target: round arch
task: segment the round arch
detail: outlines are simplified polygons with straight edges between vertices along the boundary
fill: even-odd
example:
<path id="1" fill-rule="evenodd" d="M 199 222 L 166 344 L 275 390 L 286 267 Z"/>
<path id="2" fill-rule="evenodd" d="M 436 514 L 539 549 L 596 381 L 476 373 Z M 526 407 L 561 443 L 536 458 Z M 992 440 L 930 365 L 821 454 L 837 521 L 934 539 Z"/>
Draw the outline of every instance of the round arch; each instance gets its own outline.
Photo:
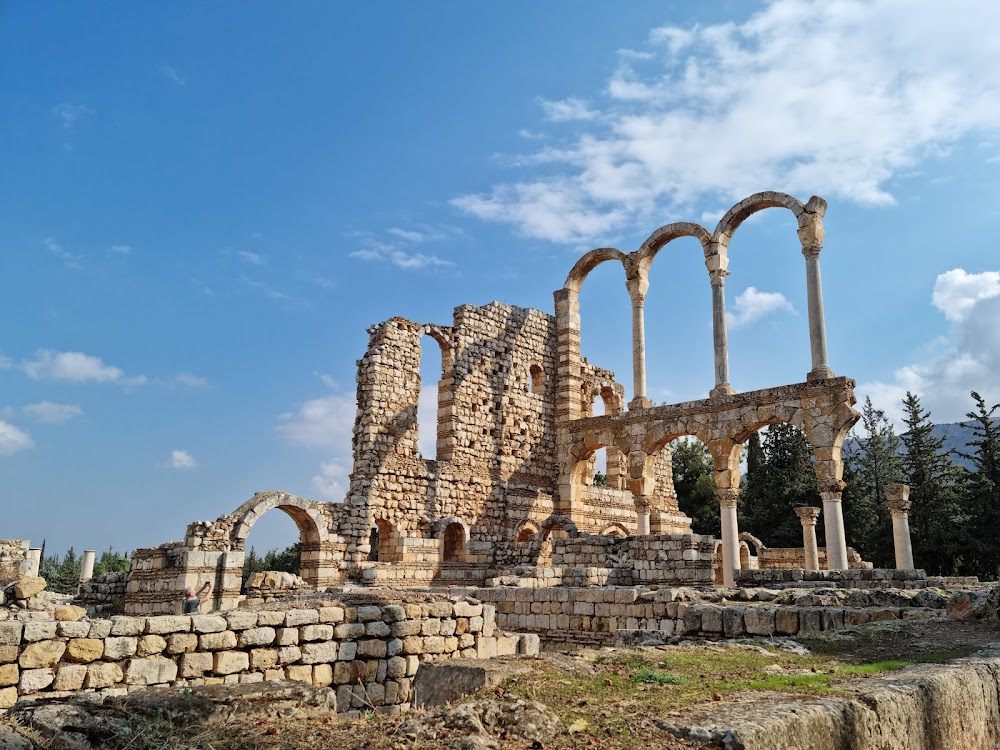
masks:
<path id="1" fill-rule="evenodd" d="M 806 205 L 802 204 L 799 200 L 787 194 L 773 191 L 767 191 L 754 194 L 735 204 L 719 221 L 712 235 L 712 240 L 728 247 L 728 242 L 738 227 L 750 216 L 767 208 L 785 208 L 791 211 L 798 221 L 799 216 L 807 211 Z M 809 212 L 822 214 L 826 206 L 825 202 L 815 196 L 809 200 L 809 205 L 815 205 L 816 210 Z"/>
<path id="2" fill-rule="evenodd" d="M 460 518 L 453 516 L 439 520 L 436 525 L 437 534 L 441 541 L 441 558 L 443 563 L 460 562 L 464 560 L 466 546 L 470 539 L 470 530 L 468 524 Z"/>
<path id="3" fill-rule="evenodd" d="M 701 244 L 703 253 L 708 253 L 707 249 L 712 240 L 711 234 L 703 227 L 695 223 L 687 222 L 679 222 L 666 225 L 654 231 L 633 255 L 633 262 L 641 274 L 645 276 L 658 252 L 671 242 L 682 237 L 691 237 L 697 240 Z"/>
<path id="4" fill-rule="evenodd" d="M 538 535 L 539 531 L 538 525 L 532 521 L 528 520 L 522 522 L 516 527 L 513 540 L 517 543 L 531 543 L 535 541 Z"/>
<path id="5" fill-rule="evenodd" d="M 625 537 L 629 536 L 628 530 L 620 523 L 616 522 L 607 526 L 607 527 L 599 533 L 603 536 Z"/>
<path id="6" fill-rule="evenodd" d="M 629 256 L 616 248 L 605 247 L 592 250 L 581 257 L 569 272 L 563 288 L 578 293 L 582 286 L 583 282 L 592 270 L 602 263 L 613 259 L 620 262 L 627 274 L 629 266 Z"/>

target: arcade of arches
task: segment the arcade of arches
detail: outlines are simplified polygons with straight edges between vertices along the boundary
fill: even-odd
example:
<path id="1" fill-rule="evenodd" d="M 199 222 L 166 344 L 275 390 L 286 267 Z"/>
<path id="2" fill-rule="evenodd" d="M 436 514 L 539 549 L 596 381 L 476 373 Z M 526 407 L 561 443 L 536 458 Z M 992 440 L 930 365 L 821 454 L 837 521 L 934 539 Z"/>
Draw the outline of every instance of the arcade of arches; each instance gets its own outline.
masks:
<path id="1" fill-rule="evenodd" d="M 482 584 L 515 569 L 538 567 L 552 559 L 586 564 L 609 580 L 678 580 L 711 583 L 717 540 L 691 535 L 690 519 L 680 512 L 673 487 L 670 442 L 681 435 L 697 436 L 711 451 L 722 526 L 720 579 L 731 586 L 739 569 L 762 559 L 741 548 L 736 518 L 740 447 L 757 428 L 784 421 L 803 431 L 814 450 L 827 548 L 821 555 L 831 570 L 850 567 L 840 505 L 842 488 L 841 446 L 857 415 L 852 380 L 834 375 L 828 363 L 819 259 L 826 202 L 815 196 L 805 203 L 782 193 L 764 191 L 735 204 L 711 232 L 692 222 L 661 226 L 633 253 L 602 247 L 582 256 L 554 296 L 555 314 L 500 304 L 457 306 L 451 325 L 423 324 L 396 317 L 368 328 L 369 348 L 358 362 L 357 403 L 350 486 L 342 503 L 314 502 L 276 491 L 259 494 L 217 521 L 191 523 L 184 540 L 137 552 L 126 604 L 134 611 L 167 611 L 176 605 L 176 591 L 199 581 L 214 580 L 218 605 L 237 596 L 246 535 L 260 514 L 276 508 L 292 517 L 302 535 L 302 576 L 316 587 L 350 581 L 399 585 Z M 767 207 L 789 210 L 796 217 L 808 302 L 809 359 L 803 361 L 804 382 L 739 394 L 730 386 L 725 309 L 729 240 L 746 218 Z M 695 237 L 702 246 L 713 313 L 713 386 L 703 400 L 653 407 L 646 395 L 644 300 L 650 294 L 649 269 L 661 250 L 678 237 Z M 632 308 L 632 399 L 613 373 L 581 358 L 579 292 L 590 271 L 605 262 L 621 263 Z M 433 384 L 437 404 L 436 461 L 418 451 L 421 344 L 440 354 L 440 376 Z M 602 487 L 593 483 L 595 454 L 603 448 L 607 457 L 607 480 Z M 797 558 L 783 564 L 805 567 L 819 556 L 806 556 L 812 518 Z"/>

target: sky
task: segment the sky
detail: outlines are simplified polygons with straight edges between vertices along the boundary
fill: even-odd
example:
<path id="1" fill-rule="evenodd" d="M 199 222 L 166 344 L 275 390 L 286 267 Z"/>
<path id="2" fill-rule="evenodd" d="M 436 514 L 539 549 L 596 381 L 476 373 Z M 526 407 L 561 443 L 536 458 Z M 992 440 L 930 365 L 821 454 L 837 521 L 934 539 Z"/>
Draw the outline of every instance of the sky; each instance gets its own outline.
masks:
<path id="1" fill-rule="evenodd" d="M 259 490 L 280 489 L 314 500 L 343 500 L 350 472 L 356 360 L 366 351 L 368 326 L 394 316 L 450 325 L 454 306 L 496 301 L 553 312 L 552 295 L 582 252 L 605 245 L 631 252 L 660 225 L 691 220 L 711 229 L 731 204 L 763 189 L 828 200 L 822 267 L 830 366 L 896 421 L 907 389 L 916 392 L 937 423 L 960 420 L 972 407 L 969 390 L 1000 401 L 1000 256 L 992 230 L 1000 215 L 1000 3 L 901 0 L 675 3 L 472 3 L 450 2 L 134 4 L 0 1 L 0 272 L 5 288 L 0 346 L 0 537 L 46 541 L 47 549 L 131 549 L 183 538 L 186 524 L 232 511 Z M 803 381 L 810 368 L 804 266 L 791 213 L 773 208 L 744 223 L 731 241 L 728 295 L 731 384 L 740 391 Z M 658 404 L 706 397 L 713 384 L 710 286 L 698 242 L 685 237 L 655 259 L 646 306 L 648 396 Z M 631 399 L 630 306 L 621 269 L 605 263 L 588 276 L 581 293 L 582 354 L 617 373 Z M 287 545 L 298 537 L 289 518 L 273 512 L 260 521 L 248 540 L 258 551 Z M 441 359 L 433 352 L 421 367 L 425 382 L 437 381 Z"/>

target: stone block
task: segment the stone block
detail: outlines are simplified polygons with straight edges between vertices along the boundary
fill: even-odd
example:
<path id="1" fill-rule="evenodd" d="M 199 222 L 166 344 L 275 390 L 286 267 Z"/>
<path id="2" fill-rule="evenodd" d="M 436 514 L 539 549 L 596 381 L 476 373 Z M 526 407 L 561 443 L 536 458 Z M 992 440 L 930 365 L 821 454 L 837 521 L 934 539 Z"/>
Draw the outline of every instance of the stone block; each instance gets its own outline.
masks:
<path id="1" fill-rule="evenodd" d="M 312 667 L 309 665 L 290 665 L 285 668 L 285 676 L 287 680 L 312 683 Z"/>
<path id="2" fill-rule="evenodd" d="M 723 631 L 726 637 L 737 637 L 741 636 L 745 633 L 744 618 L 744 613 L 742 608 L 729 606 L 722 609 Z"/>
<path id="3" fill-rule="evenodd" d="M 388 605 L 381 608 L 382 612 L 381 619 L 387 623 L 393 623 L 401 621 L 406 618 L 406 612 L 404 607 L 397 605 Z"/>
<path id="4" fill-rule="evenodd" d="M 301 661 L 305 664 L 316 664 L 333 662 L 337 661 L 338 655 L 338 644 L 335 642 L 313 642 L 302 645 L 301 649 Z M 368 642 L 360 642 L 362 646 Z M 384 652 L 384 642 L 379 641 L 383 646 Z"/>
<path id="5" fill-rule="evenodd" d="M 228 629 L 228 624 L 226 618 L 218 615 L 194 615 L 191 617 L 192 629 L 194 633 L 200 634 L 220 632 Z"/>
<path id="6" fill-rule="evenodd" d="M 0 666 L 0 687 L 5 687 L 18 684 L 19 678 L 19 668 L 17 664 L 7 664 Z"/>
<path id="7" fill-rule="evenodd" d="M 775 622 L 775 610 L 768 608 L 747 608 L 744 612 L 744 624 L 747 634 L 753 635 L 770 636 L 774 634 L 776 625 Z"/>
<path id="8" fill-rule="evenodd" d="M 271 627 L 283 625 L 285 620 L 285 612 L 275 611 L 262 611 L 257 613 L 257 627 Z"/>
<path id="9" fill-rule="evenodd" d="M 350 641 L 348 642 L 343 642 L 339 644 L 338 656 L 338 660 L 343 661 L 352 661 L 356 658 L 357 650 L 357 642 Z"/>
<path id="10" fill-rule="evenodd" d="M 285 621 L 284 623 L 286 628 L 297 628 L 303 625 L 316 624 L 319 620 L 319 611 L 312 609 L 290 609 L 285 614 Z"/>
<path id="11" fill-rule="evenodd" d="M 301 651 L 297 645 L 291 645 L 287 646 L 284 646 L 278 649 L 278 658 L 280 664 L 285 665 L 299 661 L 301 657 Z"/>
<path id="12" fill-rule="evenodd" d="M 116 636 L 135 636 L 143 633 L 146 626 L 146 618 L 121 616 L 113 616 L 112 619 L 111 635 Z"/>
<path id="13" fill-rule="evenodd" d="M 87 666 L 83 664 L 75 664 L 71 665 L 63 665 L 57 670 L 55 679 L 53 683 L 53 689 L 59 691 L 73 691 L 82 689 L 87 672 Z"/>
<path id="14" fill-rule="evenodd" d="M 701 627 L 702 632 L 711 633 L 723 633 L 723 627 L 722 608 L 713 606 L 706 606 L 702 608 Z"/>
<path id="15" fill-rule="evenodd" d="M 36 669 L 54 666 L 62 657 L 66 650 L 66 644 L 60 641 L 48 640 L 29 644 L 22 651 L 19 660 L 19 664 L 22 669 Z"/>
<path id="16" fill-rule="evenodd" d="M 299 640 L 299 628 L 278 628 L 276 631 L 276 636 L 275 643 L 280 646 L 293 645 L 298 644 Z"/>
<path id="17" fill-rule="evenodd" d="M 250 649 L 250 664 L 252 669 L 259 670 L 264 670 L 274 668 L 278 663 L 278 653 L 277 649 L 263 648 Z"/>
<path id="18" fill-rule="evenodd" d="M 0 664 L 6 664 L 16 662 L 18 657 L 18 646 L 0 646 Z"/>
<path id="19" fill-rule="evenodd" d="M 22 640 L 26 642 L 36 642 L 44 640 L 48 640 L 56 637 L 57 625 L 54 621 L 49 621 L 29 621 L 24 623 Z"/>
<path id="20" fill-rule="evenodd" d="M 778 635 L 796 635 L 799 630 L 799 613 L 797 609 L 789 607 L 782 607 L 777 610 L 775 614 L 775 630 Z"/>
<path id="21" fill-rule="evenodd" d="M 239 632 L 237 641 L 239 648 L 262 646 L 270 645 L 274 643 L 276 638 L 276 632 L 274 628 L 268 627 L 256 627 Z"/>
<path id="22" fill-rule="evenodd" d="M 77 621 L 61 621 L 57 623 L 57 636 L 68 638 L 88 638 L 90 631 L 90 623 Z"/>
<path id="23" fill-rule="evenodd" d="M 377 606 L 362 606 L 357 608 L 357 620 L 360 622 L 368 622 L 382 619 L 382 608 Z"/>
<path id="24" fill-rule="evenodd" d="M 104 650 L 104 641 L 99 639 L 81 638 L 76 638 L 69 641 L 66 646 L 64 658 L 68 661 L 74 662 L 80 664 L 85 664 L 98 660 L 103 656 Z M 82 685 L 82 674 L 80 678 Z"/>
<path id="25" fill-rule="evenodd" d="M 377 637 L 381 638 L 388 637 L 391 633 L 390 625 L 381 621 L 373 621 L 365 624 L 365 635 L 369 637 Z M 453 625 L 455 621 L 450 621 Z M 321 626 L 311 626 L 314 627 L 323 627 Z"/>
<path id="26" fill-rule="evenodd" d="M 257 612 L 235 611 L 226 613 L 225 618 L 229 629 L 235 631 L 245 630 L 257 627 L 259 622 L 259 616 Z"/>
<path id="27" fill-rule="evenodd" d="M 183 678 L 198 678 L 213 670 L 214 662 L 213 653 L 195 652 L 190 652 L 182 655 L 180 659 L 179 668 L 179 675 Z"/>
<path id="28" fill-rule="evenodd" d="M 56 607 L 53 614 L 55 621 L 72 622 L 80 621 L 87 613 L 86 609 L 82 607 L 67 604 Z"/>
<path id="29" fill-rule="evenodd" d="M 166 649 L 167 643 L 165 638 L 156 634 L 151 634 L 142 636 L 138 638 L 136 655 L 141 658 L 160 654 Z"/>
<path id="30" fill-rule="evenodd" d="M 89 629 L 87 637 L 94 638 L 98 638 L 102 639 L 106 638 L 111 634 L 112 622 L 108 620 L 94 620 L 89 622 Z"/>
<path id="31" fill-rule="evenodd" d="M 249 654 L 241 651 L 220 651 L 213 654 L 214 659 L 213 672 L 219 675 L 228 675 L 249 670 Z"/>
<path id="32" fill-rule="evenodd" d="M 19 622 L 0 622 L 0 646 L 12 646 L 16 648 L 20 645 L 24 628 L 23 624 Z"/>
<path id="33" fill-rule="evenodd" d="M 30 577 L 26 576 L 17 580 L 14 587 L 14 595 L 16 599 L 27 599 L 36 595 L 43 591 L 47 585 L 45 579 L 39 576 Z"/>
<path id="34" fill-rule="evenodd" d="M 146 618 L 146 633 L 150 634 L 163 635 L 181 632 L 189 632 L 191 629 L 191 617 L 183 615 L 165 615 Z"/>
<path id="35" fill-rule="evenodd" d="M 199 636 L 199 648 L 206 651 L 225 650 L 235 649 L 238 644 L 236 633 L 232 631 L 225 631 L 203 634 Z"/>
<path id="36" fill-rule="evenodd" d="M 334 634 L 337 639 L 352 639 L 364 636 L 365 632 L 365 624 L 356 622 L 354 623 L 343 623 L 335 627 Z"/>
<path id="37" fill-rule="evenodd" d="M 365 640 L 357 642 L 357 657 L 366 659 L 371 658 L 385 658 L 387 649 L 385 641 L 373 639 L 371 640 Z M 424 638 L 425 650 L 430 651 L 428 644 L 429 641 L 434 641 L 436 637 L 428 637 Z M 431 653 L 436 653 L 432 650 Z"/>
<path id="38" fill-rule="evenodd" d="M 124 674 L 121 668 L 118 664 L 107 662 L 98 662 L 87 665 L 87 674 L 84 683 L 84 689 L 99 689 L 111 687 L 121 682 L 124 678 Z"/>
<path id="39" fill-rule="evenodd" d="M 16 703 L 18 699 L 18 692 L 16 687 L 9 687 L 7 688 L 0 688 L 0 709 L 5 709 L 13 707 Z"/>
<path id="40" fill-rule="evenodd" d="M 823 610 L 820 608 L 806 607 L 799 610 L 799 635 L 814 635 L 820 633 L 822 629 L 822 614 Z"/>
<path id="41" fill-rule="evenodd" d="M 110 637 L 104 640 L 104 658 L 111 661 L 121 660 L 136 655 L 138 647 L 138 639 L 135 637 L 126 637 Z"/>
<path id="42" fill-rule="evenodd" d="M 151 685 L 168 683 L 176 679 L 178 670 L 177 665 L 172 659 L 160 656 L 154 656 L 147 658 L 134 658 L 129 661 L 125 673 L 125 682 L 130 685 Z"/>
<path id="43" fill-rule="evenodd" d="M 345 614 L 343 607 L 330 606 L 332 607 L 322 607 L 318 609 L 320 623 L 331 624 L 338 624 L 343 622 Z"/>
<path id="44" fill-rule="evenodd" d="M 328 624 L 314 624 L 303 626 L 299 630 L 299 641 L 302 642 L 330 640 L 333 636 L 333 626 Z"/>
<path id="45" fill-rule="evenodd" d="M 327 663 L 315 664 L 313 668 L 312 679 L 313 685 L 317 687 L 329 687 L 333 682 L 333 668 L 331 664 Z"/>
<path id="46" fill-rule="evenodd" d="M 166 640 L 167 644 L 166 649 L 167 653 L 174 654 L 188 653 L 196 650 L 198 645 L 198 636 L 194 633 L 180 633 L 169 635 Z"/>
<path id="47" fill-rule="evenodd" d="M 702 612 L 701 608 L 695 607 L 687 607 L 683 614 L 683 628 L 685 633 L 690 634 L 700 633 L 702 629 Z"/>
<path id="48" fill-rule="evenodd" d="M 18 687 L 18 692 L 23 695 L 34 693 L 49 687 L 55 681 L 55 671 L 50 668 L 40 668 L 38 669 L 29 669 L 21 671 Z"/>

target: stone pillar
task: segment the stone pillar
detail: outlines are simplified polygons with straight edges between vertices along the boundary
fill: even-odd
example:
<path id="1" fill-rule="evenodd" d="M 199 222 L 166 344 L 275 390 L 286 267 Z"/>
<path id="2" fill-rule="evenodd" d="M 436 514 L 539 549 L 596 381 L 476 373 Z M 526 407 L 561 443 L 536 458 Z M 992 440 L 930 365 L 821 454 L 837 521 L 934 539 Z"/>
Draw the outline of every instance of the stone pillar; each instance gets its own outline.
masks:
<path id="1" fill-rule="evenodd" d="M 715 488 L 715 495 L 720 507 L 723 560 L 723 585 L 727 587 L 735 587 L 734 571 L 740 569 L 740 565 L 737 512 L 738 489 L 723 489 Z"/>
<path id="2" fill-rule="evenodd" d="M 892 518 L 894 547 L 895 551 L 895 564 L 897 569 L 910 570 L 915 569 L 908 520 L 908 512 L 911 506 L 909 499 L 909 486 L 905 484 L 891 484 L 884 487 L 885 501 Z"/>
<path id="3" fill-rule="evenodd" d="M 816 533 L 817 520 L 820 512 L 820 508 L 809 506 L 802 506 L 793 508 L 801 523 L 803 532 L 804 555 L 805 559 L 804 564 L 804 570 L 819 570 L 819 560 Z"/>
<path id="4" fill-rule="evenodd" d="M 828 364 L 823 301 L 819 257 L 822 248 L 823 230 L 821 222 L 818 218 L 807 226 L 799 229 L 799 233 L 806 264 L 807 297 L 812 369 L 806 377 L 810 381 L 832 378 L 834 374 Z"/>
<path id="5" fill-rule="evenodd" d="M 93 578 L 93 574 L 95 562 L 96 552 L 93 550 L 84 550 L 81 562 L 80 582 L 86 582 Z"/>
<path id="6" fill-rule="evenodd" d="M 28 577 L 37 577 L 39 573 L 41 558 L 41 548 L 30 548 L 27 552 L 24 565 L 24 575 Z"/>
<path id="7" fill-rule="evenodd" d="M 644 300 L 649 286 L 647 277 L 640 273 L 634 277 L 627 279 L 626 285 L 631 299 L 632 307 L 632 349 L 633 371 L 633 398 L 629 404 L 629 410 L 648 408 L 652 405 L 646 395 L 646 373 L 645 350 L 644 317 Z"/>
<path id="8" fill-rule="evenodd" d="M 826 542 L 827 570 L 848 570 L 846 537 L 844 527 L 841 500 L 842 491 L 822 491 L 824 524 Z"/>
<path id="9" fill-rule="evenodd" d="M 734 392 L 729 382 L 727 325 L 726 318 L 724 285 L 726 276 L 730 273 L 724 268 L 718 268 L 710 271 L 710 276 L 712 289 L 713 319 L 714 360 L 715 368 L 715 386 L 710 395 L 730 395 Z"/>

